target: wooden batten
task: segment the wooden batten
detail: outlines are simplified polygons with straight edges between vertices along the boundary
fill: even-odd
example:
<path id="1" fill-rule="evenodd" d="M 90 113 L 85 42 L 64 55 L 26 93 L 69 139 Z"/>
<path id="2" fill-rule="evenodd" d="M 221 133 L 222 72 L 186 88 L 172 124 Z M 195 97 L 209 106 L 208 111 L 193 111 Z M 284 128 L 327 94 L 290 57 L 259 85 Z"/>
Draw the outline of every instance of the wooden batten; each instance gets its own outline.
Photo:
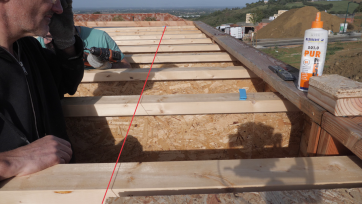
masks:
<path id="1" fill-rule="evenodd" d="M 309 98 L 323 107 L 336 116 L 362 116 L 362 83 L 343 77 L 339 75 L 324 75 L 319 77 L 312 77 L 310 80 L 310 87 L 308 93 L 308 98 Z"/>
<path id="2" fill-rule="evenodd" d="M 176 52 L 210 52 L 221 51 L 222 49 L 216 44 L 181 44 L 179 45 L 160 45 L 158 52 L 161 53 L 167 52 L 171 53 Z M 158 45 L 132 45 L 130 46 L 119 46 L 120 50 L 124 53 L 152 53 L 157 51 Z"/>
<path id="3" fill-rule="evenodd" d="M 154 27 L 167 26 L 174 27 L 193 26 L 193 22 L 191 21 L 92 21 L 84 22 L 79 21 L 75 22 L 76 27 L 77 26 L 98 27 L 131 27 L 129 28 L 136 27 Z"/>
<path id="4" fill-rule="evenodd" d="M 112 39 L 116 41 L 117 40 L 130 40 L 130 39 L 134 40 L 147 39 L 154 39 L 159 40 L 161 39 L 161 35 L 157 34 L 158 35 L 130 35 L 116 36 L 112 36 Z M 163 40 L 168 39 L 186 39 L 190 38 L 193 39 L 204 38 L 208 38 L 203 34 L 184 34 L 176 35 L 178 34 L 169 35 L 171 34 L 167 34 L 162 37 Z"/>
<path id="5" fill-rule="evenodd" d="M 228 67 L 224 68 L 218 67 L 206 67 L 184 68 L 155 68 L 151 70 L 148 80 L 153 81 L 183 80 L 194 80 L 217 79 L 234 79 L 238 78 L 243 79 L 257 78 L 252 72 L 245 68 L 240 66 L 235 66 L 233 67 Z M 136 68 L 131 69 L 123 69 L 101 70 L 93 70 L 85 71 L 82 82 L 97 82 L 120 81 L 143 81 L 147 78 L 149 71 L 148 69 Z"/>
<path id="6" fill-rule="evenodd" d="M 133 31 L 138 31 L 145 32 L 145 31 L 149 32 L 153 32 L 158 31 L 162 36 L 163 31 L 165 30 L 165 32 L 170 31 L 198 31 L 198 29 L 197 28 L 193 26 L 189 26 L 177 27 L 169 26 L 171 27 L 167 27 L 166 30 L 163 28 L 165 27 L 122 27 L 102 28 L 98 28 L 96 29 L 102 30 L 106 32 L 114 32 Z"/>
<path id="7" fill-rule="evenodd" d="M 205 62 L 226 62 L 237 61 L 231 56 L 225 52 L 220 52 L 216 53 L 169 53 L 171 54 L 163 53 L 157 54 L 156 59 L 154 54 L 131 54 L 125 55 L 125 59 L 129 62 L 132 63 L 136 63 L 151 64 L 154 59 L 154 63 L 187 63 L 198 62 L 196 63 Z"/>
<path id="8" fill-rule="evenodd" d="M 163 32 L 164 31 L 138 31 L 127 30 L 120 32 L 106 31 L 111 37 L 116 36 L 141 35 L 157 35 L 161 36 Z M 203 34 L 201 31 L 197 30 L 178 30 L 174 31 L 170 30 L 169 31 L 165 31 L 165 35 L 179 35 L 196 34 Z"/>
<path id="9" fill-rule="evenodd" d="M 187 94 L 153 96 L 147 95 L 142 98 L 139 109 L 137 111 L 136 115 L 140 116 L 151 115 L 182 115 L 205 114 L 220 114 L 245 113 L 276 112 L 299 111 L 295 106 L 275 93 L 253 93 L 247 95 L 247 100 L 243 101 L 239 99 L 239 95 L 234 93 L 229 94 Z M 65 117 L 114 116 L 128 116 L 133 115 L 139 96 L 105 96 L 103 97 L 75 97 L 63 99 L 62 104 Z"/>
<path id="10" fill-rule="evenodd" d="M 106 198 L 124 196 L 144 196 L 178 194 L 200 194 L 234 192 L 249 192 L 287 190 L 319 189 L 334 188 L 350 188 L 362 186 L 362 179 L 361 160 L 355 157 L 340 156 L 336 157 L 292 158 L 243 160 L 186 161 L 182 162 L 119 163 Z M 0 195 L 2 203 L 26 203 L 49 204 L 80 203 L 97 204 L 101 203 L 115 164 L 64 164 L 54 166 L 32 175 L 14 178 L 0 183 Z"/>
<path id="11" fill-rule="evenodd" d="M 181 38 L 183 39 L 164 39 L 162 40 L 161 45 L 165 45 L 184 44 L 200 44 L 204 43 L 205 44 L 211 43 L 213 42 L 209 39 L 207 38 L 201 39 L 203 38 L 187 39 Z M 150 40 L 144 39 L 146 40 L 115 40 L 118 46 L 131 45 L 154 45 L 154 44 L 158 45 L 160 42 L 160 40 Z"/>

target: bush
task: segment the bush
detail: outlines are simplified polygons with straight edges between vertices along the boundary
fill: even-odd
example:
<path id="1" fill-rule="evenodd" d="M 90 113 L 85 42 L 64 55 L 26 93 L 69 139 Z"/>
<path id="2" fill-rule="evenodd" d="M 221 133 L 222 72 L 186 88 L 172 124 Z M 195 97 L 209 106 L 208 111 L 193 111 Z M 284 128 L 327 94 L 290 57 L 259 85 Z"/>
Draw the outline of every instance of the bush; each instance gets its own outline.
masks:
<path id="1" fill-rule="evenodd" d="M 146 21 L 157 21 L 156 17 L 147 17 L 143 20 Z"/>
<path id="2" fill-rule="evenodd" d="M 348 30 L 353 30 L 354 29 L 354 25 L 349 23 L 347 27 Z"/>
<path id="3" fill-rule="evenodd" d="M 327 10 L 331 10 L 329 9 L 333 8 L 333 4 L 326 4 L 324 5 L 315 3 L 305 2 L 303 0 L 303 4 L 307 6 L 312 6 L 316 8 L 321 11 Z"/>
<path id="4" fill-rule="evenodd" d="M 123 17 L 120 15 L 118 16 L 116 16 L 112 18 L 112 21 L 124 21 Z"/>

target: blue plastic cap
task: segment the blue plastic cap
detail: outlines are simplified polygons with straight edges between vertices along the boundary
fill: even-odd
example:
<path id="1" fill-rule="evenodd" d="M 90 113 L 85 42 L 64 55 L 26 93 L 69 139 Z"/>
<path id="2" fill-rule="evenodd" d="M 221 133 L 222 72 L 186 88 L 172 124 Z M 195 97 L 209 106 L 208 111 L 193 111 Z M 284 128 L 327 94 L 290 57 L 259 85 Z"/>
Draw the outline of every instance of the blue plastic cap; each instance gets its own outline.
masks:
<path id="1" fill-rule="evenodd" d="M 246 100 L 247 99 L 246 90 L 244 89 L 239 89 L 240 96 L 240 100 Z"/>

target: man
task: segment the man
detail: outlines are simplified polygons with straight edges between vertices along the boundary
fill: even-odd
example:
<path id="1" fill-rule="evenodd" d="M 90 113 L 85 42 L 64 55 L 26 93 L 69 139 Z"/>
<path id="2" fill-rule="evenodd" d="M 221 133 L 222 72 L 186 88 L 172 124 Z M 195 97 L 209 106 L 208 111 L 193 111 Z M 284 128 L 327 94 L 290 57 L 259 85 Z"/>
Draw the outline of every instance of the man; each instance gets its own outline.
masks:
<path id="1" fill-rule="evenodd" d="M 80 26 L 75 27 L 77 33 L 83 41 L 85 48 L 89 48 L 93 47 L 100 48 L 105 48 L 120 52 L 121 54 L 121 60 L 115 63 L 105 62 L 99 62 L 98 59 L 95 63 L 91 63 L 95 60 L 88 60 L 90 66 L 96 68 L 100 69 L 115 68 L 131 68 L 130 63 L 125 59 L 123 54 L 114 40 L 104 31 L 92 28 Z M 51 44 L 52 38 L 51 34 L 49 33 L 44 37 L 37 37 L 37 39 L 44 48 L 53 49 Z M 86 56 L 87 57 L 90 51 L 85 50 Z"/>
<path id="2" fill-rule="evenodd" d="M 61 107 L 60 100 L 65 93 L 74 94 L 83 76 L 84 66 L 82 58 L 83 52 L 83 47 L 81 39 L 74 35 L 74 27 L 72 7 L 72 0 L 8 0 L 0 2 L 0 180 L 16 176 L 28 175 L 60 163 L 68 163 L 72 157 L 72 151 L 66 131 L 65 123 Z M 41 47 L 37 40 L 30 36 L 45 36 L 49 31 L 52 33 L 55 53 Z"/>

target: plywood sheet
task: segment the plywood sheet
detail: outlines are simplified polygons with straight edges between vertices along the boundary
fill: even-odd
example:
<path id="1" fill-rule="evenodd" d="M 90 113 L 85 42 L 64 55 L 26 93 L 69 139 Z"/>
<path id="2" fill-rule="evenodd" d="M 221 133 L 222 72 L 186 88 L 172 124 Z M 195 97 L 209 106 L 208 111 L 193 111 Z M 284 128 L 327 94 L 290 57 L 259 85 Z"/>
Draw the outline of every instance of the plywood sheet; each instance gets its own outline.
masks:
<path id="1" fill-rule="evenodd" d="M 143 95 L 156 95 L 179 94 L 201 94 L 206 93 L 238 93 L 240 88 L 246 89 L 248 93 L 259 92 L 263 91 L 264 87 L 264 82 L 259 78 L 253 79 L 224 80 L 207 80 L 175 81 L 148 81 Z M 78 88 L 77 92 L 73 96 L 77 97 L 84 96 L 101 96 L 124 95 L 140 95 L 145 81 L 130 81 L 128 82 L 110 82 L 88 83 L 81 83 Z"/>
<path id="2" fill-rule="evenodd" d="M 282 191 L 254 192 L 235 193 L 215 194 L 205 194 L 183 195 L 157 196 L 144 196 L 126 197 L 110 198 L 107 200 L 107 204 L 122 204 L 145 203 L 159 203 L 163 204 L 170 203 L 214 204 L 229 204 L 233 203 L 238 204 L 267 204 L 278 203 L 289 204 L 312 203 L 343 203 L 347 204 L 362 203 L 362 188 L 355 188 L 351 189 L 337 189 L 315 190 Z"/>
<path id="3" fill-rule="evenodd" d="M 300 139 L 304 123 L 301 111 L 292 113 L 277 113 L 241 114 L 195 115 L 171 116 L 144 116 L 135 118 L 120 160 L 124 162 L 169 161 L 204 160 L 215 159 L 240 159 L 294 157 L 298 156 Z M 65 118 L 70 138 L 73 145 L 76 161 L 81 163 L 94 162 L 115 162 L 127 131 L 131 117 L 88 117 L 84 118 Z"/>

